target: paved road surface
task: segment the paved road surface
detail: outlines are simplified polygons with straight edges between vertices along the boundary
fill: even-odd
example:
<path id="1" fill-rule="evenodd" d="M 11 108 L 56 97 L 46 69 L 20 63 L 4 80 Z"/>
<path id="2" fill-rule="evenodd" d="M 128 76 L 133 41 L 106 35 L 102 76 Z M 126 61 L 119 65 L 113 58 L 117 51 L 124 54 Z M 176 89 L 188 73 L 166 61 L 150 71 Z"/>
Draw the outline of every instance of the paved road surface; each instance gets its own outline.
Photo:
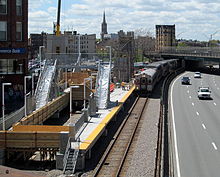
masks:
<path id="1" fill-rule="evenodd" d="M 193 77 L 194 73 L 190 72 L 186 72 L 175 80 L 171 88 L 171 110 L 173 107 L 173 115 L 171 119 L 173 126 L 174 147 L 173 149 L 175 158 L 174 162 L 175 168 L 175 176 L 182 177 L 220 177 L 220 105 L 220 76 L 211 75 L 203 74 L 201 79 L 196 79 Z M 213 100 L 199 100 L 197 96 L 198 86 L 209 86 L 212 92 L 212 96 Z M 191 85 L 182 85 L 181 82 L 182 75 L 191 77 Z"/>

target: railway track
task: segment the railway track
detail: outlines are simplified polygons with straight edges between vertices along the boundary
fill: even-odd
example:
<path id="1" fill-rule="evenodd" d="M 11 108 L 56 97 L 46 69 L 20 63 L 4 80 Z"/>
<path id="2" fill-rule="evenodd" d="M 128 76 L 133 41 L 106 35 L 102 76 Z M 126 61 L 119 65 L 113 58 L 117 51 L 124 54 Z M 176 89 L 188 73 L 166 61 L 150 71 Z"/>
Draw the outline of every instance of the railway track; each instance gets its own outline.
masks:
<path id="1" fill-rule="evenodd" d="M 126 170 L 129 166 L 129 160 L 131 157 L 127 159 L 128 151 L 132 154 L 133 150 L 129 150 L 132 143 L 135 138 L 135 134 L 136 134 L 139 123 L 142 117 L 142 114 L 146 104 L 147 104 L 147 98 L 142 98 L 138 97 L 135 101 L 128 114 L 122 123 L 109 145 L 99 163 L 93 172 L 93 177 L 102 176 L 100 177 L 107 176 L 125 176 Z"/>

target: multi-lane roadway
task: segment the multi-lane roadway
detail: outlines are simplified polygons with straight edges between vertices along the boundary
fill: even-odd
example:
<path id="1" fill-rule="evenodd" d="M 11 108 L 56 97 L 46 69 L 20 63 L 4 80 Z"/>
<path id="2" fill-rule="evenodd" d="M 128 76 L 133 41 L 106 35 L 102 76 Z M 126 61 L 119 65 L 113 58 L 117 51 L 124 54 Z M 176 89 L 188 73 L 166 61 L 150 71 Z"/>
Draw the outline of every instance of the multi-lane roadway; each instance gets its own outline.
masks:
<path id="1" fill-rule="evenodd" d="M 185 72 L 174 80 L 171 86 L 170 97 L 170 119 L 172 130 L 172 145 L 175 172 L 175 176 L 180 177 L 220 177 L 220 76 L 207 74 L 202 74 L 202 78 L 194 78 L 194 72 Z M 199 100 L 197 94 L 198 88 L 202 86 L 208 86 L 211 91 L 212 100 Z M 191 78 L 191 85 L 181 85 L 181 79 L 183 76 L 187 76 Z"/>

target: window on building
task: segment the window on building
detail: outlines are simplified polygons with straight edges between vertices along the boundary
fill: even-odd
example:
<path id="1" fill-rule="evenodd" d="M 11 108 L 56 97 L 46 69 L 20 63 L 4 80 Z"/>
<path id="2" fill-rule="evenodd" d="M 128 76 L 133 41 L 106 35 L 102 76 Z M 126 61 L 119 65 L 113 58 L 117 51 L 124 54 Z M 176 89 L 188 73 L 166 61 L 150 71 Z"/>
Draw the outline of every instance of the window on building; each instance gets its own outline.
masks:
<path id="1" fill-rule="evenodd" d="M 1 59 L 0 62 L 0 74 L 23 74 L 23 63 L 22 65 L 23 60 L 11 59 Z"/>
<path id="2" fill-rule="evenodd" d="M 0 74 L 7 74 L 7 60 L 5 59 L 1 59 L 0 62 Z"/>
<path id="3" fill-rule="evenodd" d="M 21 16 L 22 14 L 22 0 L 16 0 L 16 14 L 17 16 Z"/>
<path id="4" fill-rule="evenodd" d="M 22 22 L 16 22 L 16 40 L 18 41 L 22 41 Z"/>
<path id="5" fill-rule="evenodd" d="M 0 41 L 6 41 L 7 39 L 7 22 L 3 21 L 0 21 Z"/>
<path id="6" fill-rule="evenodd" d="M 7 0 L 0 0 L 0 14 L 7 14 Z"/>
<path id="7" fill-rule="evenodd" d="M 59 55 L 60 51 L 60 47 L 56 47 L 56 53 L 58 53 Z"/>

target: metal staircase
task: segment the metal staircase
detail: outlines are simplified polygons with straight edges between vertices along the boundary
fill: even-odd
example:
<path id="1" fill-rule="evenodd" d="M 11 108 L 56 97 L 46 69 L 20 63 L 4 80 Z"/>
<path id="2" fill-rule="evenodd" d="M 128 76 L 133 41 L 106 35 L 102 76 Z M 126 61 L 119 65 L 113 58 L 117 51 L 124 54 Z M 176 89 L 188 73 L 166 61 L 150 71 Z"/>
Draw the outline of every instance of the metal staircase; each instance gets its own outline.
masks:
<path id="1" fill-rule="evenodd" d="M 78 157 L 79 153 L 79 149 L 75 149 L 71 148 L 71 140 L 72 142 L 71 138 L 69 138 L 66 148 L 65 154 L 63 160 L 63 164 L 64 168 L 63 169 L 63 174 L 65 175 L 69 175 L 74 174 L 76 167 Z"/>
<path id="2" fill-rule="evenodd" d="M 42 72 L 41 73 L 38 82 L 35 94 L 36 100 L 36 109 L 38 109 L 42 107 L 47 104 L 49 100 L 50 90 L 52 84 L 56 69 L 56 61 L 52 63 L 45 63 L 45 65 Z"/>
<path id="3" fill-rule="evenodd" d="M 68 155 L 66 165 L 64 170 L 64 174 L 67 175 L 74 174 L 76 166 L 78 154 L 79 154 L 79 150 L 77 149 L 70 149 Z"/>
<path id="4" fill-rule="evenodd" d="M 100 64 L 99 67 L 97 83 L 96 88 L 96 93 L 98 108 L 101 109 L 106 109 L 108 107 L 108 103 L 110 99 L 110 89 L 109 91 L 110 84 L 111 66 L 110 64 Z"/>

